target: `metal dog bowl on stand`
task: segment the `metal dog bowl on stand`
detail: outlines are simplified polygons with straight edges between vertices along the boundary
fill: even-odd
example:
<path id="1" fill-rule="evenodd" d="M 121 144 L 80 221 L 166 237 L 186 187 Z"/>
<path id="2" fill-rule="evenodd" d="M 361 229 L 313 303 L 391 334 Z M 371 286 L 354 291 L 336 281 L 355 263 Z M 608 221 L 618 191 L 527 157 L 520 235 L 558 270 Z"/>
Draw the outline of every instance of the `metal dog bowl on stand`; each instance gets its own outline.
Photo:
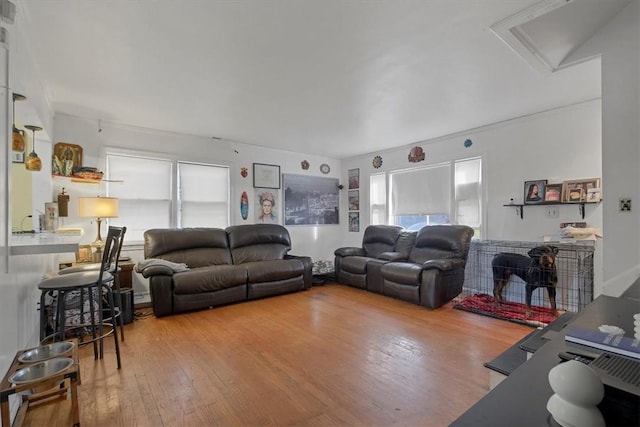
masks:
<path id="1" fill-rule="evenodd" d="M 71 358 L 53 358 L 25 366 L 24 368 L 18 370 L 9 378 L 9 382 L 18 385 L 42 381 L 55 376 L 71 367 L 76 362 Z"/>
<path id="2" fill-rule="evenodd" d="M 68 355 L 73 351 L 75 344 L 71 341 L 62 341 L 34 348 L 26 351 L 18 357 L 20 363 L 33 363 L 42 361 L 56 357 L 62 357 Z"/>

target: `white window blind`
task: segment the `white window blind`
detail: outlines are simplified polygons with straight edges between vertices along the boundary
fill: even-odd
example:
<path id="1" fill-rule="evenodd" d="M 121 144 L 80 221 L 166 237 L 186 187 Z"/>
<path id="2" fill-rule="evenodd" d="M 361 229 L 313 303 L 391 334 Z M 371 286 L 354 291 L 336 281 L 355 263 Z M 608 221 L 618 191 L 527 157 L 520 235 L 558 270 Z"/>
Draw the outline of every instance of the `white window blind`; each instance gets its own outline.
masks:
<path id="1" fill-rule="evenodd" d="M 119 198 L 119 213 L 118 218 L 112 219 L 110 223 L 127 227 L 125 241 L 142 241 L 144 231 L 151 228 L 166 228 L 171 226 L 171 196 L 172 170 L 173 166 L 171 161 L 119 155 L 107 155 L 107 165 L 108 177 L 123 181 L 109 186 L 109 196 Z"/>
<path id="2" fill-rule="evenodd" d="M 423 168 L 390 173 L 391 201 L 392 216 L 407 215 L 424 215 L 449 214 L 451 203 L 451 172 L 450 163 Z"/>
<path id="3" fill-rule="evenodd" d="M 208 165 L 185 163 L 178 163 L 179 189 L 179 200 L 180 210 L 179 221 L 181 227 L 214 227 L 225 228 L 229 223 L 229 173 L 228 168 Z"/>
<path id="4" fill-rule="evenodd" d="M 386 209 L 386 184 L 385 173 L 380 174 L 374 174 L 370 176 L 370 221 L 371 225 L 387 224 Z"/>
<path id="5" fill-rule="evenodd" d="M 229 172 L 228 167 L 180 162 L 173 160 L 152 158 L 118 154 L 107 154 L 107 177 L 123 181 L 109 186 L 109 195 L 119 199 L 119 217 L 111 220 L 112 224 L 127 226 L 126 243 L 143 242 L 143 232 L 151 228 L 194 227 L 217 227 L 224 228 L 229 225 Z"/>
<path id="6" fill-rule="evenodd" d="M 480 158 L 455 161 L 455 195 L 456 205 L 457 223 L 470 226 L 476 230 L 476 237 L 479 237 L 482 214 L 481 203 L 481 162 Z"/>

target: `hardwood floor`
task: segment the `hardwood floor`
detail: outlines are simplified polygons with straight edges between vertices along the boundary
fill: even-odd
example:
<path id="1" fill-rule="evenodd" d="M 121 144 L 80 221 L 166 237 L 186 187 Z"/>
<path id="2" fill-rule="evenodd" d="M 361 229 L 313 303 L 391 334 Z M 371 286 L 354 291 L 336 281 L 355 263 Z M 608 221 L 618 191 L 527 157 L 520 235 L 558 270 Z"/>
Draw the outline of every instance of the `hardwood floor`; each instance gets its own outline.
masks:
<path id="1" fill-rule="evenodd" d="M 80 354 L 82 383 L 79 389 L 82 426 L 241 426 L 284 425 L 324 426 L 360 425 L 377 426 L 446 426 L 488 391 L 489 373 L 482 363 L 493 358 L 532 330 L 528 327 L 453 309 L 450 304 L 435 311 L 342 285 L 330 284 L 303 292 L 157 319 L 151 316 L 126 326 L 126 340 L 121 346 L 123 369 L 117 370 L 112 340 L 107 340 L 105 358 L 95 362 L 91 348 L 82 348 Z M 51 408 L 48 415 L 41 415 L 49 426 L 65 417 Z M 31 417 L 33 425 L 39 425 L 36 417 Z"/>

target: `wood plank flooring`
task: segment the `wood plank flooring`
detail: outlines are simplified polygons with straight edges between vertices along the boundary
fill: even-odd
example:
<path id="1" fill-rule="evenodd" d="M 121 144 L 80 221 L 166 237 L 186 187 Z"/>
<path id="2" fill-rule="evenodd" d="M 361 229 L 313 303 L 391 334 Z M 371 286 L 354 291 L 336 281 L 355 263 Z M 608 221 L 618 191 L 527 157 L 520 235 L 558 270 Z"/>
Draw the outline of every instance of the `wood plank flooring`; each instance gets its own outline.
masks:
<path id="1" fill-rule="evenodd" d="M 157 319 L 151 315 L 126 326 L 126 341 L 121 344 L 123 368 L 117 371 L 112 340 L 106 340 L 105 359 L 94 361 L 91 347 L 81 348 L 80 355 L 82 384 L 79 388 L 82 426 L 348 426 L 446 426 L 488 391 L 489 372 L 482 366 L 532 330 L 528 327 L 453 309 L 451 304 L 435 311 L 342 285 L 328 284 L 303 292 Z M 47 415 L 32 414 L 29 425 L 64 425 L 64 411 L 50 409 Z"/>

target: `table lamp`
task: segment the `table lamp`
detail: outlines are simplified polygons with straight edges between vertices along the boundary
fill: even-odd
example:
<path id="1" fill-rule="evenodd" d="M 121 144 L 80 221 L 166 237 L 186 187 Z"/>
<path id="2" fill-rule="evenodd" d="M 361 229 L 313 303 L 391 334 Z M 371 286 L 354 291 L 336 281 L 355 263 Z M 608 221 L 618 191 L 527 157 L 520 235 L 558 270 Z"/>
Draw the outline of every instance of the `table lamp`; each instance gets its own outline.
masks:
<path id="1" fill-rule="evenodd" d="M 101 224 L 103 219 L 108 218 L 113 218 L 118 216 L 118 198 L 102 197 L 97 197 L 78 197 L 78 215 L 81 217 L 87 217 L 96 218 L 97 226 L 97 239 L 90 245 L 98 250 L 105 246 L 101 236 Z"/>

